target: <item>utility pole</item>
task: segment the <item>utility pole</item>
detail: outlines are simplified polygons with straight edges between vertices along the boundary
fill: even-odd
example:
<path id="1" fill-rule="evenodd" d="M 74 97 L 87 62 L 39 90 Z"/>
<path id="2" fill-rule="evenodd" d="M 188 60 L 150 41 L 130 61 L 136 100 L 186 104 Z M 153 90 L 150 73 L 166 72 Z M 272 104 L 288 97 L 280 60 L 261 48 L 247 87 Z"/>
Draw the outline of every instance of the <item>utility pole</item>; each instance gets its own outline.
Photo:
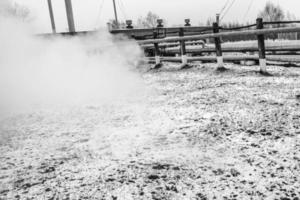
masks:
<path id="1" fill-rule="evenodd" d="M 52 4 L 52 0 L 48 0 L 48 5 L 50 17 L 52 29 L 53 34 L 54 33 L 56 33 L 56 29 L 54 17 L 53 12 Z"/>
<path id="2" fill-rule="evenodd" d="M 69 32 L 74 33 L 75 31 L 74 19 L 73 14 L 72 4 L 71 0 L 65 0 L 66 9 L 67 17 L 68 22 Z"/>
<path id="3" fill-rule="evenodd" d="M 115 0 L 113 0 L 113 4 L 114 10 L 115 20 L 117 27 L 118 28 L 119 28 L 119 24 L 118 19 L 116 5 Z"/>

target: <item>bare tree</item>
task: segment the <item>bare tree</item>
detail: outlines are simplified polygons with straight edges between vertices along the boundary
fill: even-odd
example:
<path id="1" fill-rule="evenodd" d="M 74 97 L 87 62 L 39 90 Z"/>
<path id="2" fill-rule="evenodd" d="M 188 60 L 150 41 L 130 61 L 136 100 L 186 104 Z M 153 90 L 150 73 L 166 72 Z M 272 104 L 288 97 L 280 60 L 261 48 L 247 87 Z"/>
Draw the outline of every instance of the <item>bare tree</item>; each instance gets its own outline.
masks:
<path id="1" fill-rule="evenodd" d="M 285 16 L 284 10 L 278 5 L 277 6 L 273 4 L 273 3 L 269 1 L 265 6 L 263 10 L 260 12 L 258 16 L 264 19 L 264 21 L 279 21 L 284 20 Z"/>
<path id="2" fill-rule="evenodd" d="M 215 21 L 216 20 L 212 17 L 209 17 L 206 22 L 207 27 L 208 26 L 212 26 Z"/>
<path id="3" fill-rule="evenodd" d="M 281 21 L 285 19 L 285 14 L 283 9 L 278 5 L 277 6 L 272 3 L 273 2 L 268 1 L 263 10 L 259 13 L 258 17 L 264 18 L 262 19 L 265 21 Z M 270 39 L 278 39 L 278 34 L 271 34 L 269 35 Z M 270 26 L 276 28 L 282 26 L 282 24 L 273 24 L 275 25 L 272 25 Z"/>
<path id="4" fill-rule="evenodd" d="M 298 38 L 299 33 L 295 32 L 297 33 L 284 33 L 278 34 L 280 39 L 286 39 L 293 40 L 297 40 Z M 297 20 L 296 16 L 293 14 L 289 12 L 287 12 L 285 18 L 285 19 L 289 21 L 293 21 Z M 284 26 L 289 27 L 294 27 L 298 25 L 296 24 L 287 24 Z"/>
<path id="5" fill-rule="evenodd" d="M 11 17 L 15 17 L 22 20 L 23 21 L 27 21 L 31 19 L 30 13 L 29 9 L 24 6 L 20 5 L 16 3 L 12 4 L 6 0 L 4 0 L 0 5 L 0 14 L 6 16 Z"/>
<path id="6" fill-rule="evenodd" d="M 157 20 L 160 19 L 161 19 L 157 14 L 153 13 L 150 11 L 149 11 L 146 16 L 147 17 L 141 17 L 138 19 L 137 26 L 141 28 L 153 28 L 157 26 Z M 165 19 L 164 22 L 165 24 Z"/>
<path id="7" fill-rule="evenodd" d="M 28 8 L 24 6 L 20 5 L 16 3 L 15 3 L 11 11 L 13 14 L 15 16 L 25 21 L 25 20 L 29 20 L 30 18 L 30 12 Z"/>

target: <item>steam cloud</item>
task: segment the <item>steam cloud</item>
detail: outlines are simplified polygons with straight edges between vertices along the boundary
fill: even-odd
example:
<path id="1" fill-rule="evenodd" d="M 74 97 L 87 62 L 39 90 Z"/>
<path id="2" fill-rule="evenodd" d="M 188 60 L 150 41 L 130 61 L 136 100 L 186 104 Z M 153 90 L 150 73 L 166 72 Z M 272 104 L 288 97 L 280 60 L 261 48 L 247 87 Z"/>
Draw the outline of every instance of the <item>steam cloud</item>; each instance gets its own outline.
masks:
<path id="1" fill-rule="evenodd" d="M 34 35 L 31 26 L 9 15 L 7 11 L 9 5 L 6 0 L 1 0 L 0 5 L 0 72 L 0 117 L 6 113 L 12 112 L 34 106 L 49 106 L 99 103 L 116 99 L 126 96 L 140 88 L 141 83 L 137 74 L 133 72 L 133 65 L 132 61 L 140 59 L 141 51 L 137 45 L 129 41 L 118 42 L 105 30 L 93 35 L 90 35 L 82 38 L 78 37 L 67 38 L 59 37 L 46 38 Z"/>

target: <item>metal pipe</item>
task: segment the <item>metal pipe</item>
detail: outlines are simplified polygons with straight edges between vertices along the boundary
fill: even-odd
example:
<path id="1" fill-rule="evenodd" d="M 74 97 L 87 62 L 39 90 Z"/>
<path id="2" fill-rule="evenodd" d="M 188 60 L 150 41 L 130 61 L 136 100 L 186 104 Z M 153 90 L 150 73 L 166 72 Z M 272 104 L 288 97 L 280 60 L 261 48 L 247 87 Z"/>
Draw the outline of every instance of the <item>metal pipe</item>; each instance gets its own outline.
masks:
<path id="1" fill-rule="evenodd" d="M 50 0 L 48 0 L 48 5 L 50 17 L 52 30 L 53 33 L 56 33 L 56 29 L 54 17 L 52 5 L 52 1 Z"/>
<path id="2" fill-rule="evenodd" d="M 114 10 L 115 20 L 117 27 L 118 28 L 119 28 L 119 24 L 118 19 L 116 5 L 115 0 L 113 0 L 113 4 Z"/>
<path id="3" fill-rule="evenodd" d="M 147 44 L 156 43 L 171 42 L 182 41 L 197 40 L 209 38 L 224 37 L 240 36 L 255 35 L 267 34 L 278 33 L 283 33 L 300 32 L 300 27 L 285 27 L 283 28 L 275 28 L 250 30 L 242 31 L 225 32 L 206 34 L 196 35 L 192 36 L 178 37 L 173 37 L 161 39 L 150 39 L 148 40 L 138 41 L 139 44 Z"/>
<path id="4" fill-rule="evenodd" d="M 73 13 L 72 4 L 71 0 L 65 0 L 66 10 L 67 18 L 68 22 L 69 32 L 73 33 L 76 32 L 75 27 Z"/>

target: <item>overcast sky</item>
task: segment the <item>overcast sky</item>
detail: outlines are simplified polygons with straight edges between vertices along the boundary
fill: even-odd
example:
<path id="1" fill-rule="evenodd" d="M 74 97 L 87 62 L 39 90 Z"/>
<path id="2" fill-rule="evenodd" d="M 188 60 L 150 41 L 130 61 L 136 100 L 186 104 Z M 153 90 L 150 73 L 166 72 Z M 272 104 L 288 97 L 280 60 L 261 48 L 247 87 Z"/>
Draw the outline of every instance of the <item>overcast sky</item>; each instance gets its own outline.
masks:
<path id="1" fill-rule="evenodd" d="M 185 18 L 190 18 L 193 25 L 199 25 L 199 23 L 205 23 L 208 18 L 214 17 L 216 13 L 220 12 L 226 3 L 227 0 L 116 0 L 118 9 L 119 17 L 121 20 L 130 19 L 136 21 L 139 16 L 145 16 L 148 11 L 152 11 L 168 21 L 168 25 L 177 25 L 182 24 Z M 112 0 L 72 0 L 76 29 L 79 30 L 92 30 L 98 27 L 102 27 L 106 26 L 106 22 L 114 17 Z M 231 8 L 224 17 L 223 21 L 254 22 L 259 11 L 261 10 L 268 0 L 236 0 L 235 1 Z M 51 28 L 48 9 L 47 0 L 10 0 L 26 6 L 31 10 L 38 32 L 50 32 Z M 54 13 L 58 31 L 67 31 L 67 25 L 64 0 L 52 0 L 53 4 Z M 284 10 L 293 14 L 298 18 L 300 18 L 300 0 L 271 0 L 273 3 L 281 5 Z M 228 0 L 230 2 L 234 0 Z M 250 8 L 248 12 L 246 11 Z"/>

